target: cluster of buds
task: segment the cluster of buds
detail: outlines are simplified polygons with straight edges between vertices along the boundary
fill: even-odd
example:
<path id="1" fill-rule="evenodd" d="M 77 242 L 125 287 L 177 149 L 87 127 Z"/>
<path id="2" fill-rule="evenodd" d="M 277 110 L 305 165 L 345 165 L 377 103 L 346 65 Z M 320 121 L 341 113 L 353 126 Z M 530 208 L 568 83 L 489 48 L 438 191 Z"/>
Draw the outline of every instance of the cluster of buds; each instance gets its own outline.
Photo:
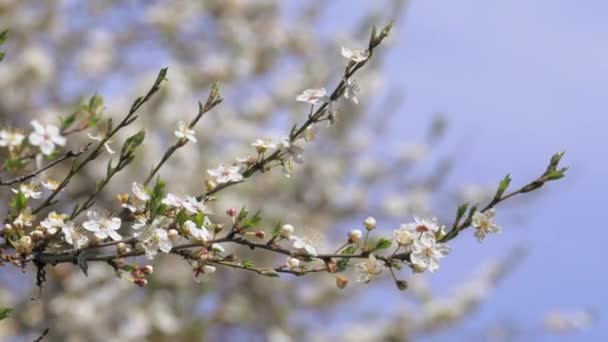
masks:
<path id="1" fill-rule="evenodd" d="M 133 278 L 133 282 L 137 285 L 141 287 L 144 287 L 148 282 L 146 278 L 149 275 L 153 273 L 153 266 L 149 265 L 148 265 L 134 269 L 131 273 L 131 274 Z"/>

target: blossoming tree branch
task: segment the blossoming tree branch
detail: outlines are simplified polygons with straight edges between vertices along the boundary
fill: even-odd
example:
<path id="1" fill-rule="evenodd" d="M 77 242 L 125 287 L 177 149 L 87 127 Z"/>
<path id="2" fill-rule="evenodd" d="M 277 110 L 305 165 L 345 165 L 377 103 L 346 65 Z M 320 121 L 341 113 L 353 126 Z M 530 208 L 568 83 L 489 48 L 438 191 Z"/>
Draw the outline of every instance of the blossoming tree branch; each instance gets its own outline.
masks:
<path id="1" fill-rule="evenodd" d="M 96 198 L 112 180 L 136 158 L 138 149 L 146 140 L 143 130 L 129 137 L 117 149 L 116 132 L 135 124 L 142 109 L 166 81 L 167 69 L 161 70 L 149 91 L 135 100 L 122 120 L 117 123 L 103 117 L 103 99 L 96 95 L 78 110 L 56 124 L 31 121 L 31 132 L 16 128 L 5 128 L 0 131 L 0 145 L 6 157 L 2 164 L 2 172 L 11 176 L 0 179 L 0 186 L 10 187 L 9 209 L 0 233 L 3 240 L 0 261 L 26 269 L 31 263 L 37 271 L 37 285 L 41 287 L 46 280 L 45 268 L 64 263 L 75 263 L 86 274 L 90 262 L 104 262 L 113 268 L 118 276 L 139 286 L 145 286 L 153 268 L 145 259 L 152 260 L 160 253 L 176 254 L 190 264 L 195 277 L 209 276 L 219 267 L 228 267 L 272 277 L 285 273 L 299 276 L 317 272 L 334 274 L 338 288 L 344 288 L 348 282 L 344 270 L 354 267 L 359 281 L 368 282 L 383 273 L 389 273 L 399 289 L 405 289 L 408 284 L 397 275 L 400 270 L 408 268 L 415 272 L 434 272 L 440 269 L 441 260 L 452 251 L 448 243 L 470 227 L 479 242 L 502 229 L 495 221 L 496 207 L 510 198 L 539 189 L 547 183 L 562 178 L 567 169 L 559 166 L 563 153 L 555 154 L 537 178 L 511 191 L 511 176 L 507 176 L 499 182 L 495 194 L 489 203 L 465 203 L 458 207 L 453 222 L 443 223 L 432 217 L 416 217 L 392 230 L 383 229 L 372 216 L 364 219 L 360 228 L 350 231 L 342 243 L 330 250 L 321 251 L 292 224 L 263 222 L 262 212 L 250 213 L 245 207 L 229 210 L 225 213 L 213 213 L 207 205 L 213 201 L 221 201 L 221 191 L 249 180 L 275 168 L 281 168 L 286 177 L 292 177 L 295 169 L 305 161 L 302 155 L 305 143 L 314 139 L 320 126 L 331 126 L 339 113 L 341 101 L 359 102 L 357 95 L 360 89 L 355 77 L 373 57 L 375 51 L 390 33 L 392 24 L 378 30 L 373 28 L 367 48 L 342 48 L 341 53 L 346 62 L 342 78 L 331 92 L 323 88 L 305 90 L 293 98 L 308 105 L 306 115 L 281 139 L 261 138 L 251 143 L 251 155 L 238 157 L 206 172 L 203 189 L 198 193 L 180 195 L 168 192 L 168 184 L 157 174 L 184 145 L 198 143 L 194 128 L 204 115 L 222 103 L 219 84 L 214 84 L 206 101 L 199 103 L 198 111 L 189 122 L 180 122 L 174 132 L 175 140 L 159 160 L 151 165 L 149 173 L 133 181 L 130 193 L 116 194 L 120 210 L 96 207 Z M 85 166 L 100 163 L 98 157 L 110 154 L 103 179 L 98 179 L 82 203 L 63 203 L 61 193 Z M 283 256 L 279 265 L 259 265 L 239 255 L 239 248 L 227 253 L 227 245 Z M 64 150 L 71 136 L 86 134 L 89 142 L 76 150 Z M 71 165 L 62 179 L 51 179 L 46 171 L 64 163 Z M 64 213 L 59 206 L 72 208 Z"/>

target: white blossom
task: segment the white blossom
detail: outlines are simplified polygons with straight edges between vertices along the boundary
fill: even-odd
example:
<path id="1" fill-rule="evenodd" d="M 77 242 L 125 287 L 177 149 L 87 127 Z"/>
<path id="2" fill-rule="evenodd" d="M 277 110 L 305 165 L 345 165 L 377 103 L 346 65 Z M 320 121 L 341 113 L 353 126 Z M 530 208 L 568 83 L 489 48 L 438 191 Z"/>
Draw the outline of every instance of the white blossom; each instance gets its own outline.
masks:
<path id="1" fill-rule="evenodd" d="M 314 246 L 308 241 L 303 238 L 293 235 L 292 234 L 289 238 L 293 243 L 293 247 L 297 249 L 304 249 L 309 255 L 313 256 L 313 257 L 317 255 L 317 252 Z"/>
<path id="2" fill-rule="evenodd" d="M 296 258 L 288 257 L 286 263 L 289 268 L 293 270 L 294 269 L 298 268 L 300 265 L 300 260 Z"/>
<path id="3" fill-rule="evenodd" d="M 221 245 L 217 243 L 213 243 L 211 246 L 211 250 L 218 254 L 221 254 L 225 252 L 225 249 Z"/>
<path id="4" fill-rule="evenodd" d="M 44 227 L 49 234 L 55 234 L 59 228 L 60 231 L 65 225 L 65 220 L 67 219 L 67 215 L 63 214 L 58 214 L 54 211 L 48 215 L 46 219 L 39 223 L 43 227 Z"/>
<path id="5" fill-rule="evenodd" d="M 157 228 L 152 231 L 152 233 L 143 242 L 146 257 L 152 260 L 159 250 L 165 253 L 169 253 L 172 249 L 172 245 L 167 232 L 165 229 Z"/>
<path id="6" fill-rule="evenodd" d="M 145 215 L 136 215 L 135 220 L 131 227 L 135 230 L 138 230 L 147 225 L 147 219 Z"/>
<path id="7" fill-rule="evenodd" d="M 80 249 L 88 244 L 88 237 L 76 228 L 73 222 L 70 221 L 63 225 L 62 231 L 64 238 L 64 240 L 75 248 Z"/>
<path id="8" fill-rule="evenodd" d="M 419 240 L 415 241 L 412 247 L 412 252 L 410 256 L 412 264 L 413 264 L 421 270 L 429 270 L 430 272 L 434 272 L 439 269 L 439 260 L 449 254 L 451 248 L 446 244 L 437 242 L 434 234 L 430 232 L 424 232 Z"/>
<path id="9" fill-rule="evenodd" d="M 302 158 L 303 148 L 292 141 L 288 137 L 284 137 L 279 146 L 280 149 L 283 154 L 283 161 L 290 161 L 294 162 L 298 164 L 303 164 L 303 156 Z"/>
<path id="10" fill-rule="evenodd" d="M 28 226 L 28 227 L 32 225 L 32 222 L 35 217 L 32 214 L 32 209 L 28 206 L 26 209 L 22 211 L 16 219 L 15 218 L 14 224 L 24 226 Z"/>
<path id="11" fill-rule="evenodd" d="M 382 272 L 382 267 L 381 263 L 377 261 L 376 257 L 372 254 L 370 254 L 367 260 L 356 265 L 355 267 L 357 274 L 357 280 L 361 282 L 368 283 L 372 280 L 372 278 L 378 275 Z"/>
<path id="12" fill-rule="evenodd" d="M 208 230 L 204 227 L 199 228 L 193 221 L 189 220 L 183 223 L 182 228 L 185 234 L 189 235 L 192 239 L 196 241 L 205 242 L 209 241 L 213 239 L 213 234 Z"/>
<path id="13" fill-rule="evenodd" d="M 38 199 L 42 196 L 42 192 L 40 191 L 39 186 L 35 183 L 30 183 L 26 184 L 21 184 L 19 185 L 19 189 L 10 189 L 15 193 L 21 192 L 24 196 L 26 198 L 31 198 Z"/>
<path id="14" fill-rule="evenodd" d="M 31 144 L 35 146 L 39 146 L 42 153 L 46 155 L 50 155 L 55 149 L 55 145 L 64 146 L 66 142 L 66 138 L 60 135 L 60 131 L 58 127 L 53 125 L 47 125 L 46 127 L 40 124 L 37 120 L 33 120 L 30 124 L 34 127 L 34 131 L 29 136 L 29 140 Z"/>
<path id="15" fill-rule="evenodd" d="M 22 134 L 16 131 L 11 131 L 3 129 L 4 130 L 0 130 L 0 147 L 11 147 L 20 146 L 25 138 L 26 137 Z"/>
<path id="16" fill-rule="evenodd" d="M 362 231 L 358 229 L 354 229 L 349 232 L 348 237 L 350 242 L 357 244 L 359 243 L 362 237 Z"/>
<path id="17" fill-rule="evenodd" d="M 140 200 L 145 202 L 149 200 L 150 200 L 151 197 L 143 186 L 143 185 L 136 183 L 138 182 L 133 182 L 132 185 L 132 191 L 135 196 Z"/>
<path id="18" fill-rule="evenodd" d="M 472 220 L 472 224 L 476 229 L 474 234 L 480 243 L 485 237 L 489 233 L 498 233 L 502 230 L 499 226 L 494 223 L 495 211 L 493 208 L 483 213 L 478 211 L 473 215 Z"/>
<path id="19" fill-rule="evenodd" d="M 368 50 L 360 49 L 351 49 L 344 47 L 341 48 L 341 53 L 343 57 L 351 60 L 358 63 L 358 62 L 362 62 L 368 59 L 369 57 L 369 52 Z"/>
<path id="20" fill-rule="evenodd" d="M 177 208 L 182 207 L 183 203 L 183 200 L 174 194 L 168 193 L 165 197 L 161 202 L 166 205 L 170 207 Z"/>
<path id="21" fill-rule="evenodd" d="M 415 230 L 420 233 L 429 232 L 437 233 L 441 231 L 442 227 L 437 223 L 437 219 L 433 217 L 434 218 L 422 218 L 414 217 L 414 224 L 416 225 Z"/>
<path id="22" fill-rule="evenodd" d="M 399 245 L 403 246 L 407 249 L 409 249 L 417 238 L 420 236 L 420 233 L 416 232 L 417 223 L 410 223 L 408 224 L 401 224 L 399 228 L 393 231 L 393 236 L 395 240 Z"/>
<path id="23" fill-rule="evenodd" d="M 212 213 L 204 203 L 204 200 L 199 201 L 193 196 L 188 196 L 186 200 L 187 201 L 182 201 L 182 205 L 186 210 L 192 214 L 202 213 L 205 214 L 210 214 Z"/>
<path id="24" fill-rule="evenodd" d="M 364 225 L 367 230 L 372 230 L 376 228 L 376 222 L 375 218 L 370 216 L 371 217 L 367 217 L 364 221 Z"/>
<path id="25" fill-rule="evenodd" d="M 214 169 L 207 170 L 207 173 L 211 176 L 216 178 L 216 182 L 220 184 L 224 183 L 233 182 L 239 182 L 243 180 L 243 176 L 240 172 L 240 166 L 228 166 L 222 163 L 218 168 Z"/>
<path id="26" fill-rule="evenodd" d="M 41 183 L 43 187 L 51 191 L 55 191 L 59 186 L 60 183 L 58 181 L 48 178 L 42 180 Z"/>
<path id="27" fill-rule="evenodd" d="M 269 149 L 273 149 L 277 148 L 277 144 L 276 143 L 272 141 L 272 139 L 267 138 L 261 139 L 259 138 L 251 144 L 251 146 L 256 148 L 256 150 L 260 153 L 262 153 Z"/>
<path id="28" fill-rule="evenodd" d="M 109 154 L 113 154 L 116 152 L 111 148 L 110 144 L 111 142 L 112 141 L 108 140 L 104 143 L 104 147 Z M 95 136 L 89 133 L 88 132 L 88 137 L 92 140 L 101 142 L 104 138 L 103 136 L 97 135 Z"/>
<path id="29" fill-rule="evenodd" d="M 215 273 L 216 269 L 216 267 L 209 265 L 204 265 L 202 268 L 203 273 L 206 274 L 210 274 Z"/>
<path id="30" fill-rule="evenodd" d="M 187 124 L 182 121 L 178 121 L 178 128 L 174 133 L 177 138 L 181 139 L 185 139 L 191 142 L 197 142 L 197 141 L 194 130 L 190 128 Z"/>
<path id="31" fill-rule="evenodd" d="M 325 102 L 329 102 L 329 98 L 326 94 L 326 88 L 320 88 L 318 89 L 308 89 L 304 90 L 302 94 L 301 94 L 296 97 L 296 101 L 309 103 L 313 105 Z"/>
<path id="32" fill-rule="evenodd" d="M 83 228 L 93 233 L 99 239 L 104 239 L 109 237 L 113 240 L 117 241 L 121 239 L 121 236 L 116 232 L 121 226 L 121 219 L 117 217 L 110 217 L 106 215 L 101 215 L 94 211 L 90 211 L 86 214 L 89 220 L 83 223 Z"/>
<path id="33" fill-rule="evenodd" d="M 351 100 L 354 104 L 359 104 L 359 101 L 356 95 L 359 91 L 360 93 L 360 89 L 356 80 L 355 79 L 347 78 L 348 79 L 344 79 L 345 86 L 344 91 L 344 97 Z"/>
<path id="34" fill-rule="evenodd" d="M 280 236 L 284 238 L 288 238 L 291 237 L 294 231 L 294 227 L 290 224 L 285 224 L 281 227 L 280 232 Z"/>

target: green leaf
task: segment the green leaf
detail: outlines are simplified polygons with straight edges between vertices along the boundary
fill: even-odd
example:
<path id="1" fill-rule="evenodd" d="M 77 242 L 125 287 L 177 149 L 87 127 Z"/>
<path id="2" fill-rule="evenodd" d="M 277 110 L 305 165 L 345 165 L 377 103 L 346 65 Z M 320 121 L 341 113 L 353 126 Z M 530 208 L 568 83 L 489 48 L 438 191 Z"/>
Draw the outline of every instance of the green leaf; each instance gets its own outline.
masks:
<path id="1" fill-rule="evenodd" d="M 248 215 L 249 214 L 248 211 L 244 205 L 239 212 L 236 219 L 236 222 L 242 222 Z"/>
<path id="2" fill-rule="evenodd" d="M 76 120 L 78 113 L 79 112 L 74 112 L 64 117 L 60 117 L 60 127 L 63 131 L 64 130 L 70 127 Z"/>
<path id="3" fill-rule="evenodd" d="M 269 277 L 279 277 L 279 274 L 274 270 L 269 269 L 267 270 L 263 270 L 262 269 L 261 274 Z"/>
<path id="4" fill-rule="evenodd" d="M 16 213 L 21 213 L 27 206 L 27 199 L 24 194 L 20 191 L 19 191 L 12 197 L 10 202 L 9 205 Z"/>
<path id="5" fill-rule="evenodd" d="M 282 224 L 281 220 L 280 222 L 279 220 L 276 225 L 274 227 L 272 231 L 272 237 L 274 238 L 279 236 L 281 232 Z"/>
<path id="6" fill-rule="evenodd" d="M 353 245 L 351 244 L 340 253 L 341 254 L 345 255 L 349 255 L 353 254 L 357 251 L 358 247 L 355 245 Z"/>
<path id="7" fill-rule="evenodd" d="M 350 262 L 350 259 L 346 258 L 344 258 L 340 260 L 336 263 L 337 269 L 339 271 L 344 271 L 348 266 Z"/>
<path id="8" fill-rule="evenodd" d="M 260 214 L 262 213 L 259 210 L 254 216 L 247 218 L 246 218 L 242 220 L 242 224 L 244 227 L 245 228 L 251 228 L 256 226 L 260 223 L 262 219 Z"/>
<path id="9" fill-rule="evenodd" d="M 4 30 L 0 32 L 0 46 L 4 44 L 8 36 L 8 30 Z"/>
<path id="10" fill-rule="evenodd" d="M 187 221 L 189 217 L 185 210 L 183 209 L 181 209 L 177 214 L 175 220 L 177 226 L 180 227 Z"/>
<path id="11" fill-rule="evenodd" d="M 104 100 L 102 96 L 95 94 L 90 99 L 88 104 L 88 108 L 89 112 L 93 114 L 97 113 L 97 109 L 100 107 L 103 107 L 104 103 Z"/>
<path id="12" fill-rule="evenodd" d="M 240 263 L 243 267 L 247 268 L 251 268 L 255 267 L 255 265 L 253 261 L 249 260 L 244 260 Z"/>
<path id="13" fill-rule="evenodd" d="M 376 245 L 375 250 L 380 250 L 389 248 L 392 244 L 392 240 L 384 238 L 380 238 Z"/>
<path id="14" fill-rule="evenodd" d="M 4 162 L 4 166 L 6 170 L 8 170 L 12 172 L 14 172 L 21 169 L 25 166 L 25 162 L 21 159 L 19 158 L 15 158 L 13 159 L 8 159 Z"/>
<path id="15" fill-rule="evenodd" d="M 500 182 L 496 193 L 494 197 L 494 201 L 499 200 L 502 196 L 511 183 L 512 178 L 511 180 L 510 174 L 507 174 Z"/>
<path id="16" fill-rule="evenodd" d="M 464 215 L 465 214 L 468 207 L 469 203 L 464 203 L 457 208 L 456 218 L 456 222 L 458 222 Z"/>
<path id="17" fill-rule="evenodd" d="M 204 214 L 199 212 L 192 218 L 192 220 L 196 225 L 198 227 L 202 227 L 204 223 L 205 219 L 205 215 Z"/>
<path id="18" fill-rule="evenodd" d="M 548 173 L 546 175 L 547 180 L 551 181 L 560 179 L 564 177 L 566 172 L 568 168 L 566 167 L 565 167 L 558 170 L 551 171 Z"/>
<path id="19" fill-rule="evenodd" d="M 138 268 L 134 265 L 128 264 L 125 264 L 120 267 L 121 270 L 127 272 L 132 272 L 136 270 Z"/>
<path id="20" fill-rule="evenodd" d="M 13 309 L 8 307 L 0 307 L 0 320 L 3 320 L 9 317 L 13 311 Z"/>
<path id="21" fill-rule="evenodd" d="M 144 140 L 145 136 L 145 132 L 146 131 L 142 130 L 140 131 L 134 135 L 128 138 L 127 139 L 123 145 L 121 151 L 121 157 L 126 157 L 129 155 L 133 154 L 133 153 L 137 147 L 139 147 Z"/>

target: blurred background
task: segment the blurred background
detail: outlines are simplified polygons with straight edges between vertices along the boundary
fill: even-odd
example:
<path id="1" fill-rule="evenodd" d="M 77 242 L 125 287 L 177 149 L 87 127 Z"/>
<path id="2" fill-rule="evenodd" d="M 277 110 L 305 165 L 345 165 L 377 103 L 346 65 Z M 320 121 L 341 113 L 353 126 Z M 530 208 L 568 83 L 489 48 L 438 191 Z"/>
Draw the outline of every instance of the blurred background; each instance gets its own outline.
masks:
<path id="1" fill-rule="evenodd" d="M 248 144 L 259 137 L 280 137 L 307 114 L 307 107 L 294 99 L 305 88 L 335 87 L 345 64 L 339 47 L 364 48 L 372 26 L 396 21 L 389 42 L 381 46 L 372 63 L 358 74 L 361 105 L 342 102 L 336 125 L 318 130 L 316 140 L 305 147 L 304 163 L 289 180 L 276 170 L 222 193 L 213 207 L 218 214 L 243 205 L 262 210 L 269 230 L 279 219 L 314 238 L 320 250 L 341 244 L 350 229 L 361 228 L 364 217 L 374 216 L 385 235 L 416 215 L 435 215 L 445 224 L 452 221 L 456 206 L 467 201 L 485 203 L 508 172 L 517 188 L 541 174 L 552 154 L 565 149 L 568 177 L 535 193 L 510 201 L 496 211 L 503 233 L 478 243 L 469 230 L 450 243 L 453 249 L 436 274 L 413 275 L 405 270 L 400 275 L 411 287 L 401 293 L 387 274 L 368 285 L 357 283 L 351 274 L 347 288 L 339 291 L 331 274 L 273 279 L 222 268 L 207 280 L 195 282 L 189 266 L 173 255 L 158 259 L 153 280 L 144 290 L 116 278 L 108 265 L 93 265 L 88 278 L 70 266 L 53 268 L 40 300 L 32 301 L 34 275 L 6 266 L 1 274 L 0 304 L 17 308 L 11 319 L 0 322 L 0 336 L 8 341 L 28 341 L 50 326 L 49 341 L 174 341 L 178 340 L 325 341 L 439 341 L 446 340 L 531 341 L 600 341 L 608 332 L 604 324 L 606 275 L 601 250 L 605 236 L 600 227 L 606 220 L 604 192 L 608 190 L 604 155 L 608 77 L 608 3 L 601 1 L 524 0 L 300 1 L 244 0 L 188 1 L 0 1 L 0 27 L 10 29 L 6 59 L 0 63 L 0 125 L 28 129 L 32 119 L 55 123 L 96 93 L 105 97 L 105 117 L 122 118 L 131 102 L 148 87 L 161 67 L 169 66 L 168 83 L 117 143 L 143 127 L 148 131 L 143 153 L 105 192 L 97 207 L 120 210 L 114 196 L 151 167 L 173 141 L 173 129 L 178 121 L 191 119 L 214 81 L 221 81 L 224 103 L 203 118 L 196 131 L 200 141 L 179 151 L 161 173 L 172 193 L 202 193 L 205 170 L 251 152 Z M 90 167 L 63 196 L 78 201 L 102 175 L 103 167 Z M 255 252 L 255 263 L 271 265 L 285 262 Z M 85 134 L 69 138 L 69 147 L 77 147 L 88 139 Z"/>

